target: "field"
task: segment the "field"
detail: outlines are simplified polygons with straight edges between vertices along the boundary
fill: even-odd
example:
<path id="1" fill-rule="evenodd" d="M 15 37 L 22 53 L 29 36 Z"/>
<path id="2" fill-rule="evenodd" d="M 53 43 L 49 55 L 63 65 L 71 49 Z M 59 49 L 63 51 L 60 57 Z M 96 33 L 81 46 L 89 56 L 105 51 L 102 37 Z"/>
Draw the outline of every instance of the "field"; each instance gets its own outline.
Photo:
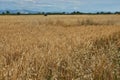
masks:
<path id="1" fill-rule="evenodd" d="M 0 80 L 120 80 L 120 15 L 50 15 L 46 16 L 34 15 L 22 15 L 18 16 L 0 16 Z"/>

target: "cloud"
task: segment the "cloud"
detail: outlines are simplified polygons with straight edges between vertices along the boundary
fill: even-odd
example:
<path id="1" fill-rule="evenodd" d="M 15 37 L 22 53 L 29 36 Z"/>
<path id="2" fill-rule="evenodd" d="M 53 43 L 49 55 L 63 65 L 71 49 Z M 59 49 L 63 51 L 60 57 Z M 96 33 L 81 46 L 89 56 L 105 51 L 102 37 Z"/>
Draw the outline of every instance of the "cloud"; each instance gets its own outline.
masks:
<path id="1" fill-rule="evenodd" d="M 75 11 L 73 10 L 80 11 L 86 11 L 84 12 L 91 11 L 97 11 L 95 10 L 102 11 L 120 11 L 120 0 L 0 0 L 0 9 L 26 9 L 30 10 L 49 11 Z"/>
<path id="2" fill-rule="evenodd" d="M 39 4 L 35 6 L 44 7 L 50 7 L 55 5 L 45 4 Z"/>

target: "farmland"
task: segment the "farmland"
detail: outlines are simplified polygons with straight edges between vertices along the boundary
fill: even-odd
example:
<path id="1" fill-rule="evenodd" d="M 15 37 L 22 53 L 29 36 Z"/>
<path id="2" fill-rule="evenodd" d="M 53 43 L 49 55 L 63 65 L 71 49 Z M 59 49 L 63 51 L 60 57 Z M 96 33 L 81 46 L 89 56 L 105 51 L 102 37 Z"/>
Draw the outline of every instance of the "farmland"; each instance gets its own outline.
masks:
<path id="1" fill-rule="evenodd" d="M 25 16 L 23 15 L 17 16 L 8 15 L 4 16 L 0 16 L 0 80 L 120 80 L 120 15 L 50 15 L 46 16 L 38 15 L 29 15 Z"/>

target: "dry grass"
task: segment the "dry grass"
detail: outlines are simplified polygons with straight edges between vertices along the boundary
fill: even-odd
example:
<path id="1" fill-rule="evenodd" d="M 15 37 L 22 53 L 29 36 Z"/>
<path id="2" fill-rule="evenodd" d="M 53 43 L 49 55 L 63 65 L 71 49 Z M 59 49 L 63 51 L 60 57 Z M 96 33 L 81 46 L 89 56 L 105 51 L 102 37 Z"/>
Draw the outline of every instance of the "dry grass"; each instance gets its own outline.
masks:
<path id="1" fill-rule="evenodd" d="M 86 15 L 76 16 L 72 16 L 68 15 L 70 16 L 46 16 L 48 17 L 40 16 L 0 16 L 0 80 L 120 80 L 120 16 L 118 15 L 98 15 L 94 16 Z"/>

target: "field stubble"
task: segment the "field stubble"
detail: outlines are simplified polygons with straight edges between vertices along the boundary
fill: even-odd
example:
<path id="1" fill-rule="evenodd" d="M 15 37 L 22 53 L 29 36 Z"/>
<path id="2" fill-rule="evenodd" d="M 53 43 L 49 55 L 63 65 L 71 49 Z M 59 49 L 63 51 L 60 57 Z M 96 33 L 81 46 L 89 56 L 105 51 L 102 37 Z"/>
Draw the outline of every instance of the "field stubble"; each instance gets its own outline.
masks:
<path id="1" fill-rule="evenodd" d="M 53 15 L 55 16 L 45 16 L 47 17 L 41 16 L 0 16 L 0 80 L 119 80 L 120 78 L 120 16 L 118 15 L 96 15 L 92 16 L 88 15 L 74 16 L 76 15 L 70 16 L 57 16 Z"/>

